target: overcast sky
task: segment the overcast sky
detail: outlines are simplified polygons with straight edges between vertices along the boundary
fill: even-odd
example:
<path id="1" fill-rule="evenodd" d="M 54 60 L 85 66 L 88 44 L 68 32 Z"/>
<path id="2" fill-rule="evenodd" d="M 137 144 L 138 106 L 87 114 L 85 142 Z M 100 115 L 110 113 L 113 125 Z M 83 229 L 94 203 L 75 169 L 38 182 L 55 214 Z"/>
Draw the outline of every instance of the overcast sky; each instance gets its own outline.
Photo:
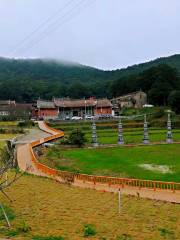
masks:
<path id="1" fill-rule="evenodd" d="M 104 69 L 115 69 L 150 60 L 158 57 L 171 55 L 176 53 L 180 53 L 180 0 L 82 0 L 0 0 L 0 56 L 9 57 L 20 57 L 27 58 L 32 57 L 64 59 Z M 26 41 L 21 41 L 26 38 Z"/>

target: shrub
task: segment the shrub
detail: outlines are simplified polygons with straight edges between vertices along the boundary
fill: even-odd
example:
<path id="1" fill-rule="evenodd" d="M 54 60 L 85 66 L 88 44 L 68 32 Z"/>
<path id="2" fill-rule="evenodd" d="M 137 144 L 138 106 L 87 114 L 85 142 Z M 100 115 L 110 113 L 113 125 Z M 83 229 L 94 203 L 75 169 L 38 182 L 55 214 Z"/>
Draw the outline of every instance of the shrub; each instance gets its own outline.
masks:
<path id="1" fill-rule="evenodd" d="M 19 232 L 27 233 L 28 232 L 32 229 L 31 228 L 28 224 L 29 223 L 27 223 L 24 221 L 23 221 L 21 226 L 18 228 Z"/>
<path id="2" fill-rule="evenodd" d="M 96 231 L 93 225 L 89 224 L 85 224 L 84 227 L 84 237 L 94 236 L 96 233 Z"/>
<path id="3" fill-rule="evenodd" d="M 55 237 L 51 236 L 35 236 L 31 239 L 34 240 L 64 240 L 64 238 L 60 236 L 55 236 L 57 237 L 53 236 Z"/>
<path id="4" fill-rule="evenodd" d="M 7 232 L 5 235 L 9 237 L 17 236 L 19 233 L 19 232 L 20 231 L 11 229 L 8 231 Z"/>
<path id="5" fill-rule="evenodd" d="M 158 107 L 154 113 L 154 118 L 162 118 L 165 114 L 164 108 L 159 107 L 159 109 Z"/>
<path id="6" fill-rule="evenodd" d="M 130 235 L 126 234 L 122 234 L 121 236 L 117 236 L 116 239 L 117 240 L 131 240 L 132 239 Z"/>
<path id="7" fill-rule="evenodd" d="M 67 136 L 65 136 L 61 139 L 60 139 L 59 143 L 61 144 L 66 145 L 70 144 L 69 139 Z"/>
<path id="8" fill-rule="evenodd" d="M 165 228 L 160 228 L 158 229 L 159 231 L 161 236 L 165 237 L 168 236 L 172 236 L 172 238 L 174 236 L 174 232 L 169 230 Z M 173 238 L 173 239 L 174 239 L 175 238 Z"/>
<path id="9" fill-rule="evenodd" d="M 5 134 L 6 132 L 6 130 L 2 128 L 0 128 L 0 134 Z"/>
<path id="10" fill-rule="evenodd" d="M 0 149 L 0 155 L 1 153 L 0 158 L 1 163 L 5 164 L 9 161 L 10 157 L 10 155 L 7 149 L 8 148 L 3 147 L 5 148 Z"/>
<path id="11" fill-rule="evenodd" d="M 28 120 L 26 121 L 22 121 L 18 123 L 18 127 L 30 127 L 35 126 L 35 123 L 32 121 Z"/>
<path id="12" fill-rule="evenodd" d="M 26 132 L 22 129 L 24 128 L 11 128 L 13 129 L 9 128 L 0 128 L 0 134 L 23 134 Z"/>
<path id="13" fill-rule="evenodd" d="M 169 96 L 168 98 L 168 102 L 169 104 L 176 113 L 180 114 L 180 92 L 179 90 L 177 91 L 172 91 Z"/>
<path id="14" fill-rule="evenodd" d="M 68 138 L 70 144 L 75 145 L 79 145 L 77 146 L 82 147 L 85 143 L 86 141 L 87 143 L 87 139 L 85 137 L 85 133 L 78 129 L 74 130 L 70 133 L 69 138 L 69 140 Z"/>

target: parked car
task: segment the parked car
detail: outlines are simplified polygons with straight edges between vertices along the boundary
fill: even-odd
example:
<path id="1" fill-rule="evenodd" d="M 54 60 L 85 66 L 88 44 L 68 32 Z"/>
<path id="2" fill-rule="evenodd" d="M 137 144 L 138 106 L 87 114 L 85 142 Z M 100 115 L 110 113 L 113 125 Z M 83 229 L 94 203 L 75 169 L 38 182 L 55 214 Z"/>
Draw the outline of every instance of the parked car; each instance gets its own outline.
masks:
<path id="1" fill-rule="evenodd" d="M 90 115 L 86 115 L 85 118 L 86 120 L 90 120 L 94 119 L 94 116 Z"/>
<path id="2" fill-rule="evenodd" d="M 70 119 L 73 120 L 82 120 L 83 118 L 78 116 L 74 116 Z"/>
<path id="3" fill-rule="evenodd" d="M 151 108 L 155 106 L 151 104 L 145 104 L 144 106 L 143 104 L 143 108 Z"/>
<path id="4" fill-rule="evenodd" d="M 99 115 L 96 115 L 95 118 L 98 119 L 108 119 L 112 118 L 112 115 L 110 114 L 103 114 Z"/>
<path id="5" fill-rule="evenodd" d="M 68 116 L 66 116 L 64 120 L 70 120 L 70 117 Z"/>
<path id="6" fill-rule="evenodd" d="M 113 117 L 111 118 L 118 119 L 122 116 L 115 115 L 113 116 L 111 116 Z"/>

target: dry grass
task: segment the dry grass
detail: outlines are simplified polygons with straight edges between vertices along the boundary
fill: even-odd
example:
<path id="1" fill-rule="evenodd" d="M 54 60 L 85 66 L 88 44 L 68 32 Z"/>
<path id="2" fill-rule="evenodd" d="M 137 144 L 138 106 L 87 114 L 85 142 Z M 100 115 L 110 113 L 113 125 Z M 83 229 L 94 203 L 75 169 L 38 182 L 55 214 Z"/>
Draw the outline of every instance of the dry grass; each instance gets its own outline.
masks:
<path id="1" fill-rule="evenodd" d="M 177 205 L 143 199 L 138 199 L 134 197 L 123 196 L 122 201 L 122 212 L 118 215 L 118 209 L 117 194 L 104 193 L 93 190 L 76 188 L 60 184 L 49 179 L 25 175 L 8 190 L 8 193 L 14 201 L 10 204 L 7 200 L 0 196 L 4 204 L 14 210 L 16 217 L 12 222 L 14 230 L 24 222 L 31 227 L 31 231 L 23 234 L 19 233 L 11 239 L 32 239 L 33 235 L 48 236 L 63 236 L 65 240 L 77 240 L 86 239 L 83 235 L 83 228 L 85 224 L 94 224 L 97 234 L 89 238 L 93 240 L 121 240 L 125 239 L 138 240 L 143 240 L 180 239 L 180 205 Z M 5 235 L 4 230 L 1 229 L 1 236 Z M 1 225 L 6 223 L 1 221 Z"/>
<path id="2" fill-rule="evenodd" d="M 0 126 L 2 127 L 13 126 L 17 126 L 18 122 L 19 121 L 0 121 Z"/>
<path id="3" fill-rule="evenodd" d="M 0 140 L 3 140 L 15 138 L 18 134 L 0 134 Z"/>

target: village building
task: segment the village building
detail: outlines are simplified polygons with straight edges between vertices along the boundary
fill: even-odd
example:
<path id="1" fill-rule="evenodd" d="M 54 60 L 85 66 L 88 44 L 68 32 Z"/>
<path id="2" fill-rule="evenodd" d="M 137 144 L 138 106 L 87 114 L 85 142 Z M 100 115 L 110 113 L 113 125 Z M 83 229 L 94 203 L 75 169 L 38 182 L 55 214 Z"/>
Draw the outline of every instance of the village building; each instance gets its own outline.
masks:
<path id="1" fill-rule="evenodd" d="M 32 110 L 33 108 L 31 103 L 16 103 L 16 101 L 8 100 L 0 100 L 0 118 L 3 119 L 29 119 L 31 116 Z"/>
<path id="2" fill-rule="evenodd" d="M 88 115 L 92 116 L 107 115 L 111 115 L 112 113 L 112 105 L 109 99 L 96 99 L 92 98 L 88 99 L 81 99 L 59 98 L 55 98 L 51 101 L 38 100 L 34 110 L 34 112 L 33 116 L 37 118 L 49 119 L 53 119 L 57 118 L 62 119 L 70 119 L 74 116 L 82 117 L 82 118 Z"/>
<path id="3" fill-rule="evenodd" d="M 16 103 L 15 101 L 7 100 L 0 100 L 0 115 L 1 117 L 5 116 L 9 116 L 11 113 L 16 104 Z"/>
<path id="4" fill-rule="evenodd" d="M 55 105 L 58 107 L 59 111 L 59 115 L 58 117 L 62 119 L 68 118 L 72 118 L 74 116 L 82 117 L 86 115 L 93 115 L 93 110 L 95 106 L 95 101 L 92 99 L 73 99 L 75 100 L 67 98 L 63 99 L 59 99 L 55 98 L 54 101 Z"/>
<path id="5" fill-rule="evenodd" d="M 58 114 L 58 108 L 56 107 L 54 102 L 52 101 L 50 101 L 38 99 L 36 105 L 35 103 L 34 108 L 32 113 L 32 117 L 40 119 L 43 118 L 41 119 L 57 118 Z"/>
<path id="6" fill-rule="evenodd" d="M 147 94 L 141 90 L 136 92 L 131 93 L 121 96 L 111 99 L 111 102 L 113 106 L 113 110 L 115 114 L 118 114 L 121 109 L 126 108 L 142 108 L 143 106 L 143 105 L 147 104 Z"/>
<path id="7" fill-rule="evenodd" d="M 94 110 L 94 114 L 95 116 L 100 115 L 112 115 L 112 105 L 110 100 L 106 99 L 98 99 L 96 102 L 96 104 Z"/>

